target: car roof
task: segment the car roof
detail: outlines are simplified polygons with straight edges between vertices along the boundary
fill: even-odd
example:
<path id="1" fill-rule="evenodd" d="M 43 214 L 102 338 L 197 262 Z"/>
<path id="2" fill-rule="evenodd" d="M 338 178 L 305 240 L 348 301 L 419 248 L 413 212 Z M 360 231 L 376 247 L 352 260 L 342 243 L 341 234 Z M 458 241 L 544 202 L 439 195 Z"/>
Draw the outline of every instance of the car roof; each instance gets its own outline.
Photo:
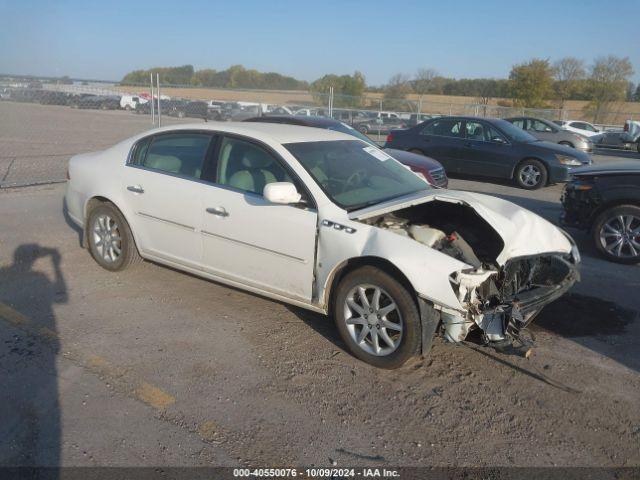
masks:
<path id="1" fill-rule="evenodd" d="M 244 120 L 244 122 L 269 123 L 291 124 L 324 128 L 330 126 L 343 123 L 339 121 L 331 118 L 319 116 L 291 115 L 267 115 L 260 117 L 254 117 Z"/>
<path id="2" fill-rule="evenodd" d="M 222 132 L 248 136 L 267 142 L 271 141 L 283 144 L 288 143 L 322 141 L 351 140 L 358 140 L 350 135 L 331 130 L 312 128 L 305 126 L 293 125 L 277 123 L 245 122 L 207 122 L 201 123 L 174 125 L 146 132 L 146 134 L 185 130 L 206 130 Z"/>

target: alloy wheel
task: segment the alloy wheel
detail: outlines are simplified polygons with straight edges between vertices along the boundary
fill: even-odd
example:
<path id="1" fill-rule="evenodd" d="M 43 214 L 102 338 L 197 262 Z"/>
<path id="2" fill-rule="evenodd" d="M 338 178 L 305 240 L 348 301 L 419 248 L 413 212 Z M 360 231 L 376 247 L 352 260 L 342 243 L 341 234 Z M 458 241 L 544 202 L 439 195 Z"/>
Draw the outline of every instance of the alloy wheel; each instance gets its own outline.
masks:
<path id="1" fill-rule="evenodd" d="M 540 178 L 542 173 L 537 166 L 529 164 L 523 167 L 519 174 L 520 179 L 521 183 L 527 186 L 531 187 L 535 186 L 540 182 Z"/>
<path id="2" fill-rule="evenodd" d="M 605 222 L 600 230 L 600 241 L 602 246 L 606 252 L 613 256 L 621 258 L 632 258 L 640 255 L 640 218 L 634 215 L 626 214 L 616 216 L 611 218 Z"/>
<path id="3" fill-rule="evenodd" d="M 116 262 L 122 253 L 122 241 L 119 228 L 115 220 L 110 216 L 106 214 L 100 214 L 94 221 L 92 233 L 92 238 L 95 249 L 97 253 L 105 262 L 110 263 Z"/>
<path id="4" fill-rule="evenodd" d="M 402 341 L 403 327 L 403 320 L 397 304 L 387 292 L 378 286 L 369 284 L 362 284 L 354 287 L 347 294 L 344 305 L 344 317 L 348 332 L 353 340 L 359 348 L 372 355 L 381 356 L 389 355 L 397 349 Z"/>

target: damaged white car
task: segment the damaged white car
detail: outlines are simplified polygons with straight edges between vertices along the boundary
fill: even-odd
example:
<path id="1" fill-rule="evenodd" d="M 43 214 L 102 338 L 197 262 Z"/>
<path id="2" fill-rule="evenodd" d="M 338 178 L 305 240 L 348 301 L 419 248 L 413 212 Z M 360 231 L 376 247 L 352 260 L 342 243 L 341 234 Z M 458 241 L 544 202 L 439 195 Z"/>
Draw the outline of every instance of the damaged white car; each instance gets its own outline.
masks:
<path id="1" fill-rule="evenodd" d="M 451 342 L 463 341 L 471 330 L 480 329 L 487 343 L 498 348 L 522 347 L 522 331 L 544 305 L 564 294 L 578 278 L 579 254 L 570 236 L 541 218 L 509 202 L 484 195 L 436 189 L 382 151 L 351 136 L 327 130 L 279 124 L 227 123 L 173 126 L 146 132 L 101 152 L 75 156 L 70 160 L 66 202 L 69 216 L 84 229 L 85 244 L 98 264 L 111 271 L 120 270 L 143 258 L 305 308 L 332 315 L 345 343 L 356 357 L 379 367 L 396 368 L 413 356 L 427 353 L 438 332 Z"/>

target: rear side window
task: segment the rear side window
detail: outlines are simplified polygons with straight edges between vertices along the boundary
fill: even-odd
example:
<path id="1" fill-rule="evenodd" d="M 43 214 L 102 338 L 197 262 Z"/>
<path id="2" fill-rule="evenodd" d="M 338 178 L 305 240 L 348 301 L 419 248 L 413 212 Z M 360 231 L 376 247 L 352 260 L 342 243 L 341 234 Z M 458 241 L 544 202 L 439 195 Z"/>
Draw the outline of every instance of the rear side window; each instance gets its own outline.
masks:
<path id="1" fill-rule="evenodd" d="M 205 159 L 212 137 L 211 135 L 187 133 L 189 134 L 170 134 L 153 137 L 144 154 L 137 155 L 137 148 L 134 155 L 138 164 L 148 168 L 164 172 L 192 178 L 200 179 Z"/>
<path id="2" fill-rule="evenodd" d="M 460 137 L 462 133 L 461 130 L 461 126 L 462 122 L 458 120 L 446 119 L 436 120 L 432 122 L 425 126 L 421 133 L 425 135 L 435 135 L 453 137 Z"/>

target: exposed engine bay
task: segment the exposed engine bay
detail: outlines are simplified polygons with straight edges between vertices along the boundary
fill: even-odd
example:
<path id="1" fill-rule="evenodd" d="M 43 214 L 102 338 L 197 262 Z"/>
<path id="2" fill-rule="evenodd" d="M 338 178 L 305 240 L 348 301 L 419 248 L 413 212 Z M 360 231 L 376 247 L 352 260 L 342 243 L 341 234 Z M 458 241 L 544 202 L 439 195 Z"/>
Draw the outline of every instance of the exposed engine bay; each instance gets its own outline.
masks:
<path id="1" fill-rule="evenodd" d="M 525 354 L 530 350 L 531 342 L 522 335 L 523 330 L 531 322 L 544 306 L 562 295 L 579 279 L 577 254 L 551 253 L 510 259 L 501 267 L 496 260 L 505 245 L 500 235 L 471 207 L 465 204 L 440 201 L 432 201 L 425 204 L 410 207 L 362 220 L 366 223 L 412 239 L 467 264 L 471 267 L 451 274 L 450 283 L 465 311 L 460 311 L 434 305 L 440 314 L 441 332 L 448 342 L 462 342 L 471 331 L 479 328 L 486 343 L 502 351 Z"/>

